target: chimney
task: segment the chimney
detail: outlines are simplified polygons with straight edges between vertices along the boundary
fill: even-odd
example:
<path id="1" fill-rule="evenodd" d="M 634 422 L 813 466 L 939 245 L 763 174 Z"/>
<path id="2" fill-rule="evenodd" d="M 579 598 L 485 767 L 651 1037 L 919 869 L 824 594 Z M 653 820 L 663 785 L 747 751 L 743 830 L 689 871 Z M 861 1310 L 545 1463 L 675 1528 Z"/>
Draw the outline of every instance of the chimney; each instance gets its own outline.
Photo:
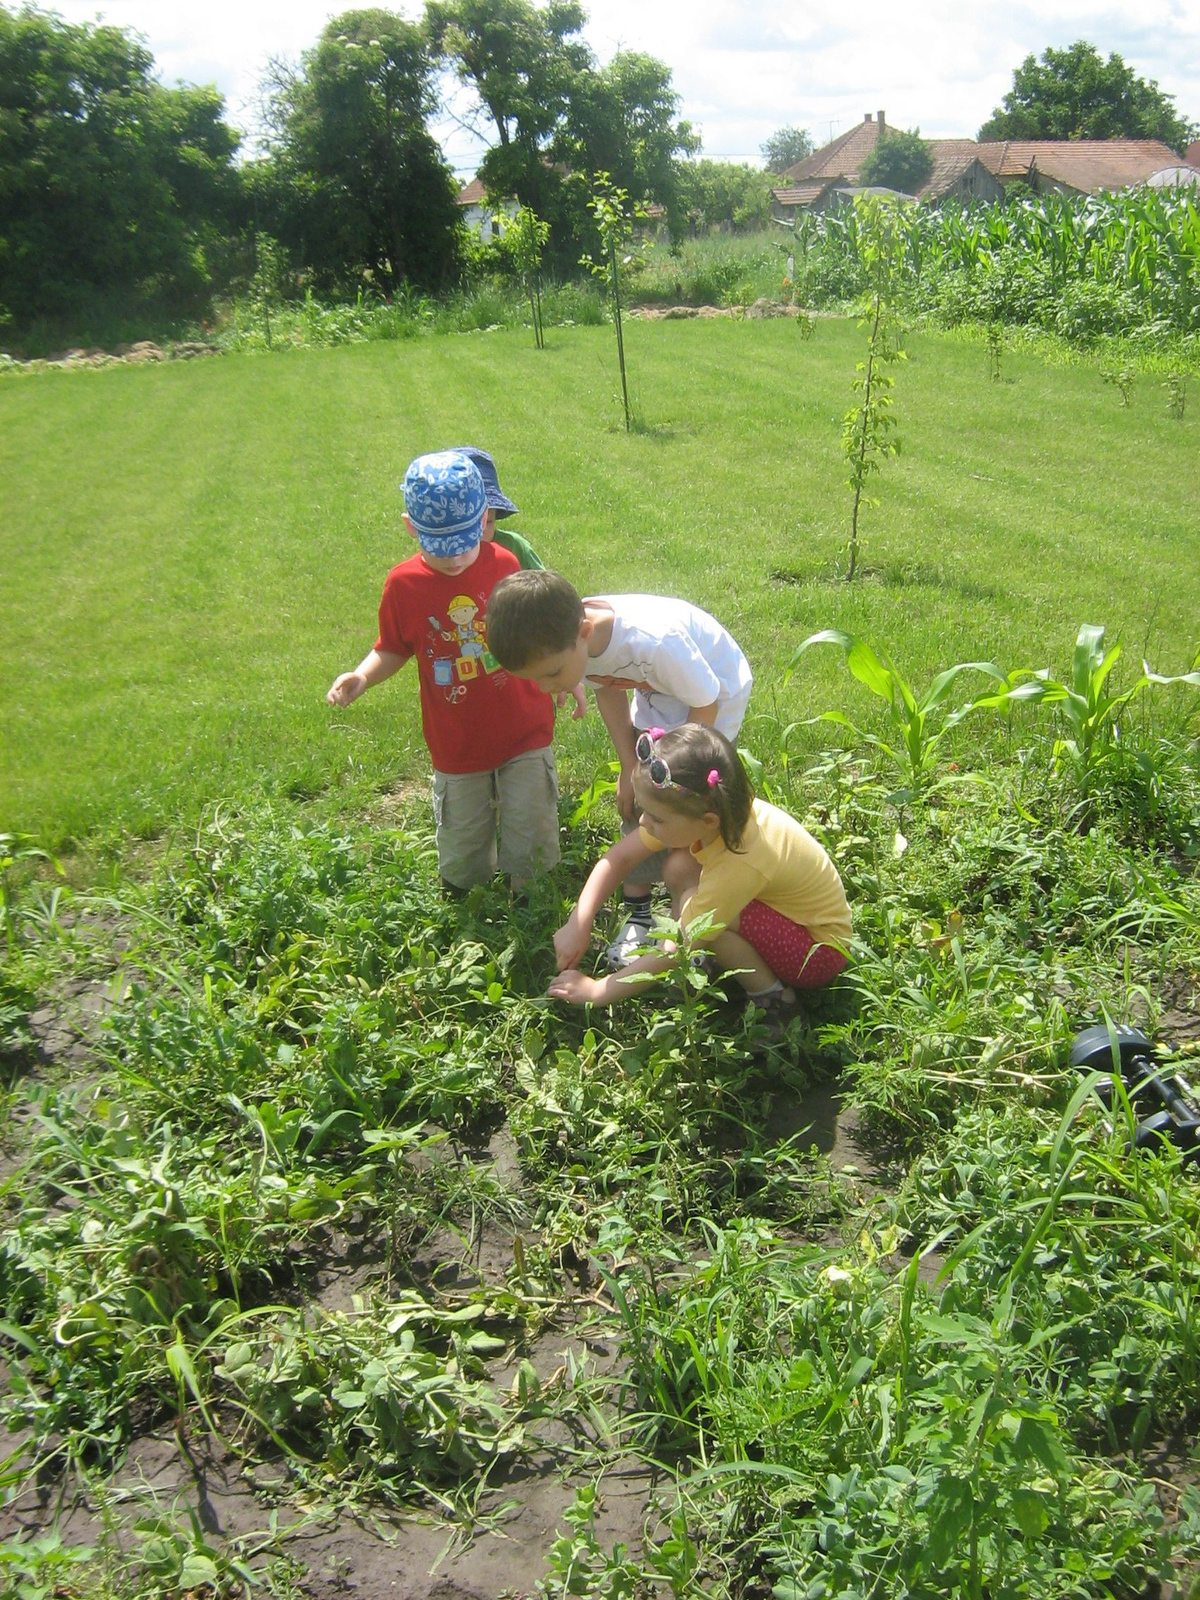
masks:
<path id="1" fill-rule="evenodd" d="M 886 136 L 886 127 L 885 114 L 883 110 L 879 110 L 877 114 L 877 120 L 879 127 L 879 134 L 880 140 Z"/>
<path id="2" fill-rule="evenodd" d="M 864 120 L 867 124 L 873 121 L 872 113 L 869 112 L 865 114 Z"/>

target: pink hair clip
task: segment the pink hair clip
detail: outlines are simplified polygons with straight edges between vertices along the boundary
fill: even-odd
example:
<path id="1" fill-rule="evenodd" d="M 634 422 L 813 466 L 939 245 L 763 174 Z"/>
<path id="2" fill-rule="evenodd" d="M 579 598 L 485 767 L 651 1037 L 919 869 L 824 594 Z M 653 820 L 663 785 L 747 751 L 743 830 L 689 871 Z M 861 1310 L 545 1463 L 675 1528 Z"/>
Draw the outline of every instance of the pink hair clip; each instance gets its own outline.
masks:
<path id="1" fill-rule="evenodd" d="M 710 788 L 716 786 L 720 780 L 720 774 L 717 768 L 712 768 L 707 775 L 707 783 Z"/>

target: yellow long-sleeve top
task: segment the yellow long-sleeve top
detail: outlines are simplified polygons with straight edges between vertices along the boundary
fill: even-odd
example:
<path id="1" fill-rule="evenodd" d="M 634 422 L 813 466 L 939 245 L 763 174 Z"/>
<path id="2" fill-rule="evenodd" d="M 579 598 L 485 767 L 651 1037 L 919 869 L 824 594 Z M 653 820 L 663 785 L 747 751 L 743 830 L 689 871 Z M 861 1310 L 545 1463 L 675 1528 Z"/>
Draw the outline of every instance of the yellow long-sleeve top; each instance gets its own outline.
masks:
<path id="1" fill-rule="evenodd" d="M 732 852 L 721 839 L 692 852 L 701 868 L 700 884 L 682 906 L 680 921 L 686 927 L 710 911 L 715 923 L 727 928 L 750 901 L 757 899 L 808 930 L 817 942 L 845 949 L 851 936 L 851 913 L 838 872 L 826 851 L 794 817 L 761 799 L 755 799 L 739 849 Z M 656 851 L 667 847 L 644 827 L 639 832 L 646 847 Z"/>

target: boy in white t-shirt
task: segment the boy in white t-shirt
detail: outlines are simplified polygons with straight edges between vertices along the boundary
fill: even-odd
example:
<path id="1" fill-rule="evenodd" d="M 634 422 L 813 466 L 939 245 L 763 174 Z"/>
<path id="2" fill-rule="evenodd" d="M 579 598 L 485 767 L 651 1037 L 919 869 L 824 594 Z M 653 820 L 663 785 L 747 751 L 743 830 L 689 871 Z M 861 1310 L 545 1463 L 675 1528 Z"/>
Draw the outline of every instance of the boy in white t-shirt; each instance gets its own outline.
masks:
<path id="1" fill-rule="evenodd" d="M 489 648 L 512 675 L 527 678 L 551 694 L 589 683 L 621 764 L 616 798 L 625 832 L 637 825 L 632 783 L 637 733 L 653 726 L 667 730 L 691 721 L 711 726 L 735 743 L 747 708 L 753 680 L 747 659 L 727 630 L 708 613 L 684 600 L 639 594 L 582 597 L 558 573 L 543 570 L 514 573 L 497 584 L 488 604 Z M 623 886 L 626 921 L 606 953 L 613 967 L 635 959 L 651 928 L 651 886 L 661 877 L 661 854 L 639 865 Z"/>

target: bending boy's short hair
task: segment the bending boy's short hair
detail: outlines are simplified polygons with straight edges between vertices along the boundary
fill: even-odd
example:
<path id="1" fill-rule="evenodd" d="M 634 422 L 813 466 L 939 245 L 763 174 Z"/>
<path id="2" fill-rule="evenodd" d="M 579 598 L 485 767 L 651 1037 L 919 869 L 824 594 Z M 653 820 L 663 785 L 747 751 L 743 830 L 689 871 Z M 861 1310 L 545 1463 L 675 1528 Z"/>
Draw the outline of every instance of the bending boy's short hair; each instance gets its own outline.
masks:
<path id="1" fill-rule="evenodd" d="M 504 668 L 519 672 L 533 661 L 575 646 L 585 614 L 582 598 L 567 580 L 553 571 L 530 569 L 511 574 L 500 581 L 490 594 L 487 610 L 487 642 L 490 652 Z"/>

